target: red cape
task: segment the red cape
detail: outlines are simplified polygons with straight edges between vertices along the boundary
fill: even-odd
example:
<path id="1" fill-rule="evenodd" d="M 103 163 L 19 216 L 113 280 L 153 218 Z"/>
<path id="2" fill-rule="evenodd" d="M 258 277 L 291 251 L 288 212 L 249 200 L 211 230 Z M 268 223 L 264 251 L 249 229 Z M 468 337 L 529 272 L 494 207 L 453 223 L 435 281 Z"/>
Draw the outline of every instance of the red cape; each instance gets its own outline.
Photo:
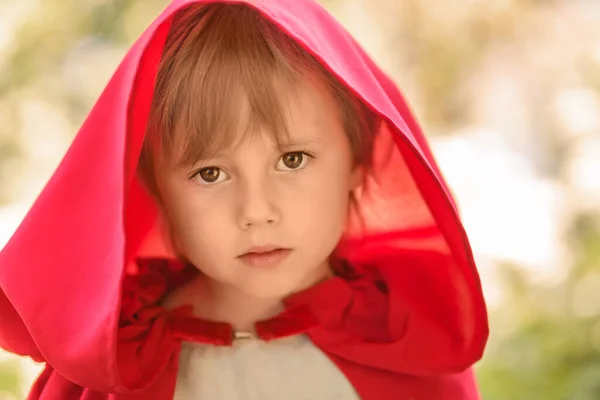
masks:
<path id="1" fill-rule="evenodd" d="M 307 291 L 298 301 L 309 305 L 319 303 L 320 323 L 304 330 L 347 376 L 363 400 L 405 399 L 450 400 L 478 398 L 470 366 L 481 358 L 488 334 L 487 317 L 479 280 L 469 243 L 450 193 L 440 173 L 422 133 L 396 86 L 332 17 L 312 0 L 248 0 L 228 2 L 246 3 L 260 11 L 302 45 L 384 119 L 375 141 L 375 168 L 358 201 L 368 229 L 364 238 L 350 225 L 337 252 L 361 269 Z M 155 228 L 157 209 L 134 175 L 151 103 L 154 78 L 173 14 L 193 0 L 174 0 L 150 26 L 128 52 L 75 139 L 67 155 L 0 256 L 0 347 L 48 364 L 29 396 L 33 399 L 127 399 L 164 400 L 172 398 L 181 335 L 166 334 L 174 316 L 165 316 L 160 308 L 144 309 L 147 315 L 141 325 L 124 332 L 123 310 L 131 306 L 127 276 L 139 256 L 166 256 Z"/>

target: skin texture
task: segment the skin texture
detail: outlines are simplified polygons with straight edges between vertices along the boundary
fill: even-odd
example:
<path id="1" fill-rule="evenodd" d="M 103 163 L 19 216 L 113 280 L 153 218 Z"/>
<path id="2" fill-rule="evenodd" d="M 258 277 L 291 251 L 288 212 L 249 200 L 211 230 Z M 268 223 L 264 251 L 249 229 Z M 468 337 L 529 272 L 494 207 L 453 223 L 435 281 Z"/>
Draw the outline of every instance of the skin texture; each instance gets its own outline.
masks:
<path id="1" fill-rule="evenodd" d="M 287 91 L 289 141 L 279 148 L 272 135 L 260 127 L 248 134 L 249 109 L 243 109 L 239 137 L 233 146 L 208 160 L 201 160 L 191 169 L 177 165 L 177 154 L 157 161 L 156 178 L 164 214 L 169 226 L 175 248 L 202 272 L 198 278 L 174 292 L 166 306 L 193 303 L 198 317 L 228 322 L 238 329 L 250 329 L 256 320 L 267 318 L 280 311 L 282 299 L 326 279 L 331 274 L 328 259 L 340 239 L 346 225 L 350 194 L 362 181 L 363 168 L 355 164 L 349 141 L 341 123 L 334 99 L 320 82 L 304 78 L 296 88 Z M 289 255 L 273 268 L 258 268 L 250 266 L 238 258 L 252 247 L 270 245 L 292 249 Z"/>

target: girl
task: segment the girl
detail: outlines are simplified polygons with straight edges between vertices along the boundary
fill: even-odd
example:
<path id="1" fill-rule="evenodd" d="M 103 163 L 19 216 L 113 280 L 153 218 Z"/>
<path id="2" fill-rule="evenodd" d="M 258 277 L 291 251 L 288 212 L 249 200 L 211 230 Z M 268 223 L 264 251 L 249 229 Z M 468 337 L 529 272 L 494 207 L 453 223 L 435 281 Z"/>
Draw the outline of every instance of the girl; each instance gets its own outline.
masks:
<path id="1" fill-rule="evenodd" d="M 67 155 L 17 232 L 0 255 L 0 346 L 47 364 L 28 396 L 32 399 L 245 399 L 471 400 L 479 398 L 470 368 L 482 355 L 488 332 L 485 307 L 472 255 L 456 208 L 422 134 L 397 89 L 332 17 L 311 0 L 174 1 L 132 47 L 84 124 Z"/>

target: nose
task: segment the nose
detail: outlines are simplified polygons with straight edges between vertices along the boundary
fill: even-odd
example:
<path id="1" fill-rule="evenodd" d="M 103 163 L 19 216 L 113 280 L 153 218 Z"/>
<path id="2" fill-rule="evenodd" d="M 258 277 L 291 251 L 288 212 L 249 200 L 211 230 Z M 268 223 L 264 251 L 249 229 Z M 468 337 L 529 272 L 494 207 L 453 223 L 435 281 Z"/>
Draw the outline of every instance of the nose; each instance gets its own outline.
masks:
<path id="1" fill-rule="evenodd" d="M 245 230 L 254 227 L 266 225 L 276 225 L 281 220 L 281 215 L 275 204 L 275 190 L 263 181 L 262 183 L 246 184 L 240 190 L 238 199 L 239 203 L 239 214 L 238 221 L 240 228 Z"/>

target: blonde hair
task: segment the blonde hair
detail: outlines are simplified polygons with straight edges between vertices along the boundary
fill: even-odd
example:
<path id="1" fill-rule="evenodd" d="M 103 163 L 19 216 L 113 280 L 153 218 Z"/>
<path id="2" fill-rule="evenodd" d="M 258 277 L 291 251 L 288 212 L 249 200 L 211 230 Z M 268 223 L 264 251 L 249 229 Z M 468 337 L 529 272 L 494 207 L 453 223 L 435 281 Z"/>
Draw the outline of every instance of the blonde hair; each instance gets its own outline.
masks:
<path id="1" fill-rule="evenodd" d="M 339 106 L 339 116 L 350 143 L 355 162 L 368 165 L 371 157 L 372 137 L 376 128 L 376 116 L 355 96 L 302 47 L 254 9 L 244 5 L 214 3 L 206 6 L 193 5 L 182 10 L 175 15 L 158 70 L 154 96 L 138 169 L 141 178 L 152 193 L 157 194 L 154 176 L 154 158 L 160 148 L 163 157 L 168 157 L 176 146 L 182 149 L 180 164 L 188 166 L 232 144 L 236 134 L 243 102 L 249 105 L 252 125 L 267 128 L 280 144 L 287 133 L 283 97 L 277 83 L 297 84 L 306 76 L 316 77 L 324 82 Z"/>

